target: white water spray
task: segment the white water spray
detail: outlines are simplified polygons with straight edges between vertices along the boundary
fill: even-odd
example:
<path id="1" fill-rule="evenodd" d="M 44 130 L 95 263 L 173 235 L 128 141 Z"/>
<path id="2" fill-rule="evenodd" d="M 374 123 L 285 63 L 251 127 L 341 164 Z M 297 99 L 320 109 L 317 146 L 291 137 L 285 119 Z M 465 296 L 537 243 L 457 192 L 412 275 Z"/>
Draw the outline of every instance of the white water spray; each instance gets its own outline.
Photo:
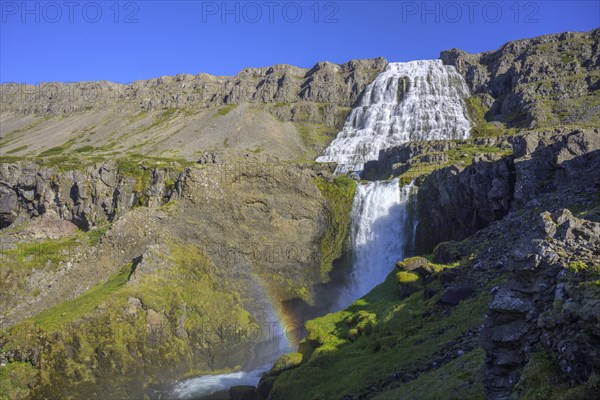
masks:
<path id="1" fill-rule="evenodd" d="M 246 385 L 257 386 L 263 374 L 269 370 L 281 355 L 292 351 L 291 343 L 286 336 L 284 325 L 275 318 L 275 313 L 271 311 L 269 321 L 273 321 L 261 325 L 261 337 L 266 346 L 262 346 L 263 348 L 260 355 L 263 364 L 255 369 L 224 374 L 200 376 L 177 382 L 171 392 L 171 397 L 178 399 L 195 399 L 210 398 L 213 394 L 224 392 L 233 386 Z"/>
<path id="2" fill-rule="evenodd" d="M 317 161 L 324 162 L 335 162 L 339 164 L 337 172 L 361 171 L 364 163 L 378 158 L 379 151 L 411 141 L 445 139 L 462 139 L 468 137 L 470 129 L 464 98 L 469 96 L 469 90 L 463 78 L 453 66 L 446 66 L 439 60 L 423 60 L 401 63 L 389 63 L 386 69 L 366 88 L 358 106 L 354 108 L 346 121 L 344 128 Z"/>

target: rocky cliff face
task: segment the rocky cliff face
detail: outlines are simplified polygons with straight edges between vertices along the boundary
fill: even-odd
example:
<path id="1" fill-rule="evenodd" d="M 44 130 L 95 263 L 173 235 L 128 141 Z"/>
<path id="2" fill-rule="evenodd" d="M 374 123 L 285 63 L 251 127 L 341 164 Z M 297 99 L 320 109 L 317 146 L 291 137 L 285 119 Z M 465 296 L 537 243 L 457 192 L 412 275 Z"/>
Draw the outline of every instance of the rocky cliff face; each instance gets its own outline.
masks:
<path id="1" fill-rule="evenodd" d="M 585 385 L 600 365 L 600 355 L 597 351 L 600 329 L 598 324 L 600 313 L 597 280 L 600 276 L 600 224 L 583 218 L 577 218 L 567 208 L 553 212 L 543 212 L 532 218 L 513 215 L 496 228 L 511 231 L 517 230 L 519 238 L 515 240 L 511 250 L 491 244 L 487 254 L 496 254 L 496 258 L 492 263 L 489 256 L 480 257 L 478 269 L 497 268 L 507 275 L 506 281 L 493 289 L 493 297 L 483 325 L 481 344 L 486 353 L 483 376 L 487 398 L 493 400 L 510 399 L 518 382 L 516 397 L 530 391 L 527 375 L 535 362 L 531 357 L 531 353 L 544 351 L 551 355 L 564 377 L 574 385 Z"/>
<path id="2" fill-rule="evenodd" d="M 600 110 L 598 95 L 600 88 L 600 29 L 587 33 L 571 32 L 509 42 L 498 50 L 475 54 L 470 54 L 457 49 L 443 51 L 440 56 L 444 63 L 455 66 L 465 78 L 473 94 L 479 97 L 484 105 L 489 108 L 488 119 L 505 122 L 510 126 L 532 128 L 565 124 L 571 124 L 589 126 L 598 126 Z"/>
<path id="3" fill-rule="evenodd" d="M 168 201 L 173 190 L 178 174 L 177 168 L 183 168 L 179 164 L 175 167 L 154 168 L 133 164 L 134 171 L 119 170 L 118 162 L 109 161 L 93 165 L 82 170 L 62 171 L 56 167 L 44 167 L 32 162 L 14 163 L 4 163 L 0 165 L 0 228 L 5 228 L 21 217 L 21 221 L 50 212 L 65 220 L 71 221 L 82 229 L 88 229 L 98 223 L 111 222 L 124 212 L 138 205 L 160 206 Z"/>
<path id="4" fill-rule="evenodd" d="M 423 250 L 431 250 L 436 243 L 447 240 L 460 240 L 506 215 L 509 211 L 525 207 L 536 208 L 536 199 L 543 194 L 556 193 L 557 199 L 561 198 L 563 193 L 575 190 L 598 190 L 600 183 L 597 172 L 600 167 L 600 136 L 597 130 L 577 130 L 564 135 L 548 133 L 536 133 L 509 138 L 513 145 L 513 155 L 508 157 L 488 156 L 476 160 L 468 167 L 453 166 L 435 171 L 423 180 L 419 191 L 420 221 L 417 231 L 417 241 Z"/>

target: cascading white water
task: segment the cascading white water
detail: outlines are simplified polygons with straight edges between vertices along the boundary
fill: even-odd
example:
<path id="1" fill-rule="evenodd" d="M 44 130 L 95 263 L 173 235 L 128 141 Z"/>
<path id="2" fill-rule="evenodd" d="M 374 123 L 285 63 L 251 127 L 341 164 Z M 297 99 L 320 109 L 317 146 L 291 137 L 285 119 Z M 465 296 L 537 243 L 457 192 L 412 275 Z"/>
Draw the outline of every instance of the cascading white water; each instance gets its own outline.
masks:
<path id="1" fill-rule="evenodd" d="M 446 66 L 439 60 L 423 60 L 401 63 L 389 63 L 386 69 L 366 88 L 358 106 L 354 108 L 347 119 L 344 127 L 326 150 L 323 156 L 316 158 L 321 162 L 335 162 L 339 164 L 337 172 L 361 171 L 366 161 L 376 160 L 380 150 L 392 147 L 410 141 L 444 139 L 461 139 L 469 136 L 470 126 L 464 98 L 469 96 L 469 90 L 463 78 L 453 66 Z"/>
<path id="2" fill-rule="evenodd" d="M 396 263 L 404 257 L 407 247 L 412 241 L 412 235 L 414 231 L 414 223 L 410 211 L 410 197 L 416 187 L 412 184 L 401 187 L 397 179 L 390 181 L 379 181 L 359 185 L 355 195 L 352 212 L 351 240 L 354 255 L 353 268 L 349 284 L 341 293 L 338 304 L 341 308 L 345 308 L 357 299 L 365 295 L 373 288 L 384 280 Z"/>
<path id="3" fill-rule="evenodd" d="M 358 106 L 352 110 L 342 130 L 317 161 L 339 163 L 336 172 L 343 173 L 362 170 L 365 162 L 378 159 L 379 151 L 410 141 L 467 138 L 471 129 L 464 99 L 469 96 L 469 90 L 464 80 L 454 67 L 445 65 L 439 60 L 424 60 L 401 63 L 392 63 L 366 88 Z M 410 197 L 415 188 L 413 184 L 401 188 L 397 179 L 389 182 L 374 182 L 359 185 L 353 202 L 351 235 L 354 260 L 349 285 L 343 290 L 338 302 L 340 307 L 344 308 L 382 282 L 397 262 L 406 256 L 406 247 L 412 241 L 416 225 L 410 211 Z"/>
<path id="4" fill-rule="evenodd" d="M 242 371 L 233 373 L 216 375 L 207 375 L 189 379 L 178 383 L 172 391 L 174 398 L 181 399 L 199 399 L 227 390 L 232 386 L 245 385 L 257 385 L 263 373 L 270 369 L 270 365 L 263 368 L 245 372 Z"/>

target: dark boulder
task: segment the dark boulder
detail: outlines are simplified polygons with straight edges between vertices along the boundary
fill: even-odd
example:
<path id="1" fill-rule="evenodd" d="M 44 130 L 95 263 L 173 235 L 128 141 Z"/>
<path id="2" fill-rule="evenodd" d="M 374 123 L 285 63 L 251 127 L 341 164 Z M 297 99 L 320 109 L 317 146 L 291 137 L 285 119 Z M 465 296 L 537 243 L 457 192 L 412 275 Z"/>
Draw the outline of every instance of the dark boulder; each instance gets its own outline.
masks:
<path id="1" fill-rule="evenodd" d="M 459 274 L 457 270 L 451 269 L 446 269 L 441 272 L 438 275 L 440 283 L 444 288 L 447 287 L 458 278 Z"/>
<path id="2" fill-rule="evenodd" d="M 442 295 L 440 299 L 440 303 L 453 306 L 458 305 L 462 301 L 474 295 L 475 291 L 473 287 L 468 285 L 455 285 L 447 288 Z"/>

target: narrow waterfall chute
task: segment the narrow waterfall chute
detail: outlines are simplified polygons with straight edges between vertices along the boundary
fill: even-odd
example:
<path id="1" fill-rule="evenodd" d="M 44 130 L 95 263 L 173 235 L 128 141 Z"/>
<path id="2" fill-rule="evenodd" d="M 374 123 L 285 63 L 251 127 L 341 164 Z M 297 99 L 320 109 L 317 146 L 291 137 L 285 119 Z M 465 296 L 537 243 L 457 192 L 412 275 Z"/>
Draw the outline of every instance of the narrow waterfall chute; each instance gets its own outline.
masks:
<path id="1" fill-rule="evenodd" d="M 393 268 L 396 262 L 403 259 L 412 244 L 416 220 L 411 212 L 411 196 L 417 188 L 412 184 L 401 187 L 397 178 L 389 182 L 385 181 L 370 182 L 366 184 L 360 184 L 357 189 L 353 205 L 351 235 L 353 255 L 353 268 L 348 285 L 343 289 L 338 301 L 339 308 L 344 308 L 382 282 Z"/>

